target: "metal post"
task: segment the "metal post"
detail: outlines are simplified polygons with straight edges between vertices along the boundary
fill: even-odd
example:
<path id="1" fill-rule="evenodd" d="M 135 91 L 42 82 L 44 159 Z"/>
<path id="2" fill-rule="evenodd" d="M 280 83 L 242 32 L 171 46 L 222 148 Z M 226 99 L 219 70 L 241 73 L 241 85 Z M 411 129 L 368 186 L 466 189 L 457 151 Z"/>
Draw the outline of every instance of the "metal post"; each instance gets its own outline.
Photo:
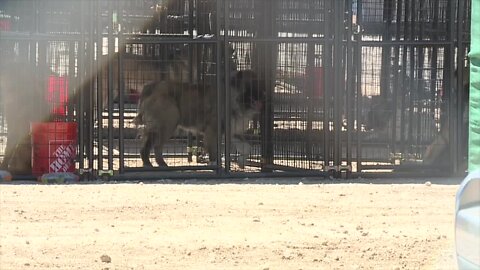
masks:
<path id="1" fill-rule="evenodd" d="M 75 47 L 77 43 L 76 41 L 72 41 L 70 42 L 69 43 L 69 62 L 68 73 L 69 81 L 73 83 L 68 84 L 69 103 L 68 110 L 67 121 L 74 121 L 75 115 L 74 117 L 74 112 L 76 108 L 76 104 L 73 103 L 71 98 L 70 97 L 74 97 L 78 96 L 77 91 L 79 91 L 80 83 L 80 79 L 79 81 L 78 76 L 75 76 Z"/>
<path id="2" fill-rule="evenodd" d="M 381 52 L 382 56 L 380 76 L 380 92 L 381 100 L 385 102 L 389 100 L 389 82 L 391 70 L 390 63 L 391 59 L 391 55 L 390 46 L 381 46 L 382 51 Z M 387 23 L 384 24 L 383 41 L 391 40 L 391 34 L 390 30 L 392 22 L 392 14 L 391 10 L 392 6 L 392 0 L 384 0 L 383 9 L 383 21 Z"/>
<path id="3" fill-rule="evenodd" d="M 87 158 L 88 160 L 88 168 L 92 170 L 94 162 L 93 156 L 94 150 L 94 123 L 95 119 L 94 110 L 94 75 L 95 77 L 94 71 L 96 70 L 94 62 L 95 55 L 94 54 L 94 49 L 96 37 L 95 30 L 97 22 L 98 17 L 94 15 L 99 11 L 95 7 L 97 3 L 93 1 L 89 1 L 89 14 L 91 14 L 92 18 L 90 21 L 89 30 L 89 69 L 88 78 L 89 86 L 88 84 L 89 108 L 89 118 L 88 123 L 89 123 L 88 146 Z"/>
<path id="4" fill-rule="evenodd" d="M 317 75 L 315 72 L 315 49 L 316 43 L 312 41 L 307 43 L 307 60 L 306 73 L 307 77 L 306 82 L 307 107 L 306 124 L 306 133 L 305 151 L 307 162 L 311 165 L 313 158 L 312 150 L 313 146 L 313 124 L 314 112 L 315 100 L 314 102 L 315 92 L 314 79 Z M 310 20 L 314 20 L 314 8 L 310 8 L 309 17 L 310 15 Z M 315 32 L 315 29 L 309 28 L 308 30 L 310 39 L 311 37 L 312 39 Z"/>
<path id="5" fill-rule="evenodd" d="M 97 83 L 96 93 L 97 95 L 97 142 L 98 140 L 97 149 L 97 166 L 98 171 L 103 170 L 103 109 L 103 87 L 107 87 L 103 85 L 104 67 L 105 63 L 103 57 L 103 26 L 101 12 L 97 12 L 97 50 L 96 64 L 97 76 L 96 75 Z M 96 0 L 97 7 L 97 11 L 100 9 L 100 0 Z"/>
<path id="6" fill-rule="evenodd" d="M 82 87 L 82 82 L 85 81 L 86 76 L 85 75 L 85 56 L 86 58 L 85 49 L 86 40 L 85 33 L 85 23 L 84 16 L 80 16 L 80 25 L 81 37 L 79 46 L 78 59 L 78 76 L 80 82 L 78 92 L 79 90 L 79 111 L 77 116 L 78 118 L 78 129 L 79 134 L 78 138 L 79 142 L 79 169 L 84 169 L 85 147 L 85 142 L 84 144 L 85 136 L 85 106 L 85 96 L 84 87 Z M 81 1 L 80 6 L 80 13 L 83 14 L 85 1 Z"/>
<path id="7" fill-rule="evenodd" d="M 453 142 L 456 142 L 456 133 L 454 129 L 456 117 L 455 116 L 456 105 L 455 92 L 453 80 L 454 76 L 455 54 L 456 41 L 455 43 L 455 21 L 456 9 L 458 2 L 456 1 L 448 1 L 449 19 L 449 27 L 448 31 L 449 35 L 450 47 L 448 53 L 448 61 L 445 65 L 445 67 L 448 67 L 448 76 L 449 80 L 446 86 L 447 90 L 445 94 L 447 95 L 446 99 L 448 102 L 448 120 L 449 156 L 450 160 L 449 165 L 449 171 L 453 171 L 453 169 L 457 167 L 455 158 L 451 158 L 456 151 L 456 144 Z"/>
<path id="8" fill-rule="evenodd" d="M 334 73 L 334 81 L 333 96 L 334 100 L 333 117 L 334 146 L 333 154 L 334 156 L 334 166 L 337 174 L 338 173 L 341 165 L 341 146 L 342 118 L 343 100 L 345 84 L 345 79 L 343 71 L 343 61 L 334 61 L 333 65 Z M 343 49 L 343 32 L 344 20 L 343 22 L 344 14 L 344 1 L 335 1 L 334 11 L 336 15 L 334 39 L 334 59 L 342 59 Z"/>
<path id="9" fill-rule="evenodd" d="M 194 52 L 197 48 L 195 45 L 191 44 L 188 46 L 189 68 L 189 87 L 191 88 L 193 84 L 198 84 L 198 81 L 193 83 L 193 77 L 194 79 L 193 72 L 195 71 L 194 67 L 194 63 L 199 67 L 200 58 L 195 63 L 193 58 Z M 188 30 L 189 38 L 192 39 L 194 38 L 193 34 L 194 26 L 194 13 L 193 0 L 188 0 L 189 16 Z M 187 136 L 187 158 L 189 163 L 193 161 L 192 157 L 193 153 L 192 146 L 192 133 L 188 131 Z"/>
<path id="10" fill-rule="evenodd" d="M 117 72 L 118 72 L 119 102 L 119 140 L 118 144 L 119 150 L 119 172 L 122 173 L 124 172 L 125 162 L 124 156 L 125 152 L 124 131 L 125 128 L 124 123 L 125 123 L 124 118 L 125 109 L 124 107 L 125 97 L 124 93 L 125 93 L 124 75 L 123 60 L 125 49 L 123 37 L 123 27 L 124 29 L 122 13 L 123 15 L 123 9 L 119 1 L 118 8 L 118 23 L 119 27 L 118 32 L 118 68 Z"/>
<path id="11" fill-rule="evenodd" d="M 272 171 L 268 167 L 274 163 L 274 155 L 273 132 L 274 121 L 273 106 L 273 94 L 275 86 L 275 77 L 277 48 L 273 49 L 278 43 L 274 41 L 277 38 L 274 26 L 275 22 L 275 13 L 276 9 L 274 0 L 265 0 L 262 4 L 260 13 L 264 15 L 262 18 L 259 18 L 260 24 L 264 27 L 259 29 L 257 38 L 266 38 L 270 41 L 261 44 L 257 46 L 257 52 L 259 56 L 263 56 L 265 57 L 263 62 L 257 62 L 257 67 L 255 71 L 259 73 L 260 80 L 264 85 L 266 90 L 265 97 L 265 105 L 263 117 L 262 130 L 262 172 Z"/>
<path id="12" fill-rule="evenodd" d="M 333 42 L 332 37 L 334 36 L 331 29 L 333 20 L 335 23 L 335 14 L 332 14 L 333 10 L 335 9 L 334 4 L 338 0 L 330 0 L 325 3 L 327 12 L 326 17 L 326 30 L 325 35 L 326 39 L 325 50 L 324 73 L 325 71 L 324 90 L 324 102 L 323 106 L 324 110 L 323 125 L 324 140 L 323 144 L 324 154 L 324 167 L 329 171 L 331 166 L 330 162 L 331 158 L 330 153 L 331 146 L 330 145 L 330 123 L 331 117 L 330 113 L 332 92 L 331 92 L 334 86 L 332 83 L 333 74 L 332 71 L 333 70 L 332 61 Z"/>
<path id="13" fill-rule="evenodd" d="M 223 54 L 219 58 L 221 64 L 221 59 L 223 59 L 224 68 L 223 75 L 224 81 L 225 92 L 224 101 L 225 107 L 224 111 L 225 113 L 222 117 L 225 122 L 225 162 L 225 172 L 229 174 L 231 167 L 231 141 L 232 137 L 231 130 L 231 89 L 229 81 L 230 74 L 230 70 L 229 42 L 228 38 L 229 34 L 229 1 L 231 0 L 226 0 L 224 8 L 224 23 L 225 27 L 224 32 L 223 49 Z M 221 133 L 219 131 L 219 136 Z M 221 137 L 218 139 L 221 140 Z"/>
<path id="14" fill-rule="evenodd" d="M 461 130 L 463 121 L 463 115 L 462 111 L 464 95 L 463 87 L 464 65 L 464 55 L 465 47 L 463 43 L 462 37 L 463 33 L 464 11 L 465 7 L 465 1 L 460 0 L 458 3 L 458 12 L 456 40 L 457 42 L 457 56 L 456 65 L 457 69 L 456 86 L 456 108 L 454 112 L 456 117 L 453 119 L 455 119 L 453 128 L 456 133 L 454 137 L 456 139 L 450 142 L 454 145 L 455 152 L 452 153 L 453 161 L 452 160 L 453 169 L 453 173 L 455 174 L 459 173 L 460 165 L 459 160 L 463 159 L 461 146 L 463 142 L 461 141 L 462 135 L 465 131 Z"/>
<path id="15" fill-rule="evenodd" d="M 413 138 L 413 132 L 414 110 L 414 103 L 413 101 L 415 97 L 415 86 L 414 81 L 416 73 L 415 72 L 415 50 L 419 48 L 413 45 L 411 47 L 409 63 L 410 65 L 409 91 L 410 92 L 408 109 L 409 107 L 408 124 L 408 138 L 407 136 L 408 152 L 410 153 L 412 152 Z M 416 26 L 415 17 L 415 1 L 411 1 L 411 15 L 410 36 L 410 40 L 415 40 L 415 24 Z"/>
<path id="16" fill-rule="evenodd" d="M 221 67 L 222 43 L 224 44 L 226 42 L 227 28 L 225 27 L 223 39 L 221 37 L 221 30 L 220 23 L 221 21 L 220 12 L 222 9 L 222 2 L 224 5 L 224 23 L 226 27 L 226 19 L 228 15 L 228 11 L 227 0 L 217 0 L 216 11 L 216 40 L 217 38 L 216 47 L 216 81 L 217 101 L 216 99 L 217 107 L 217 158 L 217 167 L 216 171 L 219 175 L 223 173 L 221 163 L 221 152 L 222 142 L 221 138 L 222 122 L 222 111 L 221 104 L 224 104 L 222 97 L 222 93 L 221 89 L 223 85 L 222 84 L 221 74 L 223 72 Z M 226 161 L 225 167 L 228 168 L 227 163 L 228 165 L 229 156 L 225 156 L 225 163 Z M 228 150 L 226 150 L 227 155 Z"/>
<path id="17" fill-rule="evenodd" d="M 402 64 L 401 78 L 403 82 L 402 85 L 403 86 L 400 90 L 401 98 L 400 113 L 401 111 L 400 120 L 400 132 L 401 130 L 400 139 L 400 151 L 404 156 L 406 149 L 405 145 L 407 138 L 406 138 L 404 130 L 406 130 L 406 112 L 405 114 L 406 106 L 406 97 L 408 93 L 408 90 L 406 86 L 410 87 L 409 82 L 410 81 L 406 81 L 407 75 L 407 63 L 408 45 L 403 46 L 402 60 L 403 66 Z M 409 15 L 411 14 L 410 9 L 410 0 L 405 0 L 405 15 L 404 36 L 404 40 L 408 40 L 410 36 L 410 29 L 408 19 Z"/>
<path id="18" fill-rule="evenodd" d="M 403 90 L 399 88 L 399 72 L 400 50 L 400 43 L 394 47 L 394 54 L 393 77 L 392 101 L 393 105 L 392 125 L 391 144 L 391 151 L 394 156 L 393 162 L 395 163 L 396 156 L 397 152 L 397 135 L 398 131 L 403 132 L 397 128 L 398 125 L 397 118 L 399 110 L 398 105 L 398 95 L 402 93 Z M 396 19 L 395 39 L 398 43 L 401 39 L 401 20 L 402 10 L 401 8 L 397 8 Z M 397 7 L 401 7 L 402 7 L 402 0 L 397 0 Z M 401 109 L 399 113 L 404 113 Z"/>
<path id="19" fill-rule="evenodd" d="M 86 22 L 86 31 L 88 31 L 88 36 L 86 46 L 86 52 L 85 63 L 86 71 L 85 82 L 82 83 L 82 88 L 84 92 L 85 98 L 85 143 L 85 155 L 84 159 L 86 159 L 89 165 L 84 165 L 84 167 L 91 168 L 91 154 L 93 150 L 93 116 L 92 107 L 93 99 L 92 95 L 93 83 L 92 76 L 94 68 L 93 66 L 94 52 L 93 44 L 94 35 L 93 31 L 94 27 L 93 19 L 91 19 Z M 93 2 L 88 0 L 84 15 L 80 14 L 82 17 L 86 14 L 93 14 Z"/>
<path id="20" fill-rule="evenodd" d="M 352 0 L 347 0 L 347 10 L 346 14 L 347 18 L 346 41 L 346 48 L 347 52 L 346 55 L 347 59 L 346 64 L 347 71 L 346 94 L 346 108 L 347 130 L 346 128 L 347 136 L 346 151 L 347 173 L 347 177 L 349 176 L 352 170 L 352 138 L 354 127 L 354 119 L 353 100 L 355 95 L 354 80 L 354 47 L 352 39 L 353 39 L 353 23 L 352 4 Z"/>
<path id="21" fill-rule="evenodd" d="M 438 52 L 439 46 L 434 45 L 432 49 L 432 70 L 430 78 L 431 81 L 434 82 L 436 81 L 437 68 Z M 438 29 L 439 25 L 439 11 L 440 13 L 439 1 L 434 1 L 434 6 L 433 28 L 434 29 Z M 430 94 L 430 99 L 431 101 L 435 101 L 436 97 L 436 88 L 434 83 L 431 83 Z M 430 106 L 430 111 L 433 112 L 435 108 L 435 102 L 432 102 Z M 437 34 L 433 34 L 432 40 L 435 41 L 439 40 L 438 39 L 438 35 Z"/>
<path id="22" fill-rule="evenodd" d="M 108 86 L 108 131 L 107 151 L 108 155 L 108 170 L 113 170 L 113 119 L 114 103 L 113 105 L 114 97 L 114 68 L 112 63 L 114 59 L 113 56 L 115 53 L 115 43 L 114 28 L 115 24 L 113 19 L 114 15 L 113 1 L 109 1 L 108 10 L 108 23 L 109 27 L 108 32 Z"/>
<path id="23" fill-rule="evenodd" d="M 194 1 L 192 0 L 188 0 L 189 13 L 188 15 L 189 19 L 188 28 L 189 37 L 192 38 L 193 38 L 194 22 Z M 198 5 L 197 7 L 197 17 L 198 15 Z M 198 32 L 198 29 L 197 30 Z"/>
<path id="24" fill-rule="evenodd" d="M 396 85 L 393 85 L 393 89 L 390 88 L 390 83 L 392 72 L 391 63 L 392 59 L 392 45 L 386 45 L 382 47 L 382 56 L 380 86 L 380 94 L 382 102 L 387 102 L 392 101 L 391 105 L 392 104 L 388 110 L 392 111 L 391 135 L 390 138 L 386 138 L 388 148 L 390 149 L 390 153 L 395 153 L 394 149 L 395 147 L 396 121 L 397 104 L 396 103 L 396 91 L 394 91 Z M 383 18 L 386 22 L 383 35 L 383 41 L 391 41 L 393 35 L 391 32 L 392 23 L 393 19 L 393 9 L 394 5 L 393 0 L 385 0 L 383 8 Z M 396 22 L 397 26 L 401 23 L 397 18 Z M 391 141 L 388 144 L 388 139 Z M 390 113 L 385 111 L 384 113 Z M 396 70 L 394 67 L 394 72 Z M 388 125 L 388 122 L 385 124 Z"/>
<path id="25" fill-rule="evenodd" d="M 361 145 L 362 141 L 362 129 L 361 125 L 362 115 L 361 113 L 363 108 L 362 83 L 362 28 L 362 1 L 360 0 L 357 3 L 357 16 L 358 34 L 356 40 L 356 53 L 355 57 L 356 67 L 356 81 L 357 79 L 356 88 L 357 98 L 356 115 L 357 127 L 356 154 L 356 158 L 357 172 L 362 172 L 362 149 Z"/>

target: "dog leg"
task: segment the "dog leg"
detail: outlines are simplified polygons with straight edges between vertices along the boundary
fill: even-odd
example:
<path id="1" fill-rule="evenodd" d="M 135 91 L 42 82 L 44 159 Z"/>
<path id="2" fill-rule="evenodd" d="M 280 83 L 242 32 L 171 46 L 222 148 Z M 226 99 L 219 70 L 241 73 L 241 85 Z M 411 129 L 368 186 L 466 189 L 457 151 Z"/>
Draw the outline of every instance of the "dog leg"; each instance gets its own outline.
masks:
<path id="1" fill-rule="evenodd" d="M 447 158 L 444 156 L 446 149 L 447 151 L 448 142 L 445 138 L 445 137 L 441 132 L 437 137 L 426 149 L 423 156 L 423 160 L 424 164 L 431 165 L 441 163 L 441 158 Z"/>
<path id="2" fill-rule="evenodd" d="M 163 167 L 168 167 L 168 166 L 164 159 L 163 154 L 163 147 L 168 140 L 173 136 L 178 125 L 179 117 L 179 111 L 175 106 L 170 107 L 166 105 L 163 107 L 170 117 L 161 123 L 157 123 L 160 125 L 157 129 L 157 135 L 155 139 L 154 146 L 155 159 L 158 166 Z"/>
<path id="3" fill-rule="evenodd" d="M 206 148 L 209 156 L 210 165 L 216 165 L 218 164 L 217 159 L 217 132 L 215 127 L 210 126 L 206 129 L 204 137 L 205 145 Z"/>
<path id="4" fill-rule="evenodd" d="M 155 142 L 154 148 L 155 158 L 156 162 L 159 167 L 168 167 L 168 166 L 163 157 L 163 148 L 164 142 L 163 137 L 162 139 L 160 134 L 158 137 L 157 135 L 157 139 Z"/>
<path id="5" fill-rule="evenodd" d="M 145 167 L 153 167 L 153 166 L 150 161 L 149 157 L 150 155 L 150 151 L 153 145 L 155 134 L 154 132 L 150 131 L 145 131 L 143 135 L 143 142 L 142 147 L 140 153 L 144 168 Z"/>
<path id="6" fill-rule="evenodd" d="M 251 146 L 250 145 L 243 136 L 239 135 L 234 135 L 233 138 L 233 144 L 238 152 L 239 153 L 238 164 L 241 169 L 244 169 L 246 165 L 247 159 L 247 158 L 250 154 L 251 150 Z"/>
<path id="7" fill-rule="evenodd" d="M 7 120 L 7 125 L 10 127 L 8 131 L 6 148 L 5 149 L 5 154 L 1 164 L 0 165 L 0 169 L 3 170 L 10 170 L 9 166 L 10 166 L 12 160 L 15 155 L 15 153 L 17 150 L 17 146 L 20 142 L 20 137 L 24 136 L 25 132 L 14 127 L 14 124 L 10 121 Z"/>
<path id="8" fill-rule="evenodd" d="M 5 154 L 3 159 L 0 165 L 0 170 L 8 170 L 9 165 L 10 161 L 12 158 L 13 154 L 13 150 L 11 149 L 7 149 L 6 151 L 5 149 Z M 8 146 L 8 143 L 7 144 Z"/>
<path id="9" fill-rule="evenodd" d="M 8 165 L 9 166 L 9 170 L 12 174 L 27 175 L 32 173 L 31 161 L 32 147 L 30 142 L 31 140 L 30 136 L 26 136 L 20 143 L 18 143 Z"/>
<path id="10" fill-rule="evenodd" d="M 156 163 L 157 163 L 159 167 L 168 167 L 168 166 L 163 157 L 163 150 L 161 146 L 156 146 L 154 147 L 155 157 Z"/>

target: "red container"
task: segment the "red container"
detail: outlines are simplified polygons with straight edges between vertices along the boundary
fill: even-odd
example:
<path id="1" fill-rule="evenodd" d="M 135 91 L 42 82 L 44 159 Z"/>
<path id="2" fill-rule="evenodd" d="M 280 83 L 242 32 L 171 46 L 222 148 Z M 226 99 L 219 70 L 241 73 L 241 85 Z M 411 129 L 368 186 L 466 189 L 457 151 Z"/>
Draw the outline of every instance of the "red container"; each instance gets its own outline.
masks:
<path id="1" fill-rule="evenodd" d="M 75 172 L 75 162 L 77 146 L 77 123 L 69 122 L 48 122 L 46 123 L 31 123 L 32 145 L 32 172 L 34 176 L 39 176 L 46 173 L 63 172 Z"/>
<path id="2" fill-rule="evenodd" d="M 0 30 L 3 31 L 10 31 L 11 29 L 11 23 L 10 18 L 0 18 Z"/>
<path id="3" fill-rule="evenodd" d="M 306 72 L 307 78 L 311 76 L 313 76 L 313 97 L 318 98 L 323 97 L 324 89 L 324 68 L 322 67 L 309 67 L 311 68 L 307 68 Z"/>
<path id="4" fill-rule="evenodd" d="M 48 79 L 48 88 L 47 99 L 48 103 L 52 106 L 52 114 L 59 116 L 66 116 L 66 108 L 68 101 L 68 79 L 65 77 L 60 77 L 51 75 Z"/>

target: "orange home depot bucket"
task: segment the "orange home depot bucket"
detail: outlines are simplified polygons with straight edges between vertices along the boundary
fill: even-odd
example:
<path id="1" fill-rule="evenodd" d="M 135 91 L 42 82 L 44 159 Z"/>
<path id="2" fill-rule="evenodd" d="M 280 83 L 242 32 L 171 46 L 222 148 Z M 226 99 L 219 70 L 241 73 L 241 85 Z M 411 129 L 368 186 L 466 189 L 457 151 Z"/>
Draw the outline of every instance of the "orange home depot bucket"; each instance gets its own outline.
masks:
<path id="1" fill-rule="evenodd" d="M 45 123 L 31 123 L 32 145 L 32 172 L 34 176 L 39 176 L 46 173 L 69 172 L 75 172 L 75 162 L 77 146 L 77 123 L 71 122 L 47 122 Z"/>

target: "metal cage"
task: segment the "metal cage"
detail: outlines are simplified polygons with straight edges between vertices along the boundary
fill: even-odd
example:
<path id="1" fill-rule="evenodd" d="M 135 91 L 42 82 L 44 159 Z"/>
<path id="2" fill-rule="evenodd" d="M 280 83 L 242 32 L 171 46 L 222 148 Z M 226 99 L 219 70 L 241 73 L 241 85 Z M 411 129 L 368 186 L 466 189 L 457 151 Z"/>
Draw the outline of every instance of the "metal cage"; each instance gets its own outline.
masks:
<path id="1" fill-rule="evenodd" d="M 465 171 L 468 94 L 468 62 L 470 1 L 455 0 L 189 0 L 91 0 L 87 1 L 59 0 L 5 0 L 0 3 L 0 44 L 2 96 L 0 122 L 2 138 L 3 169 L 9 169 L 17 158 L 24 166 L 15 174 L 29 175 L 31 141 L 28 127 L 31 122 L 77 122 L 78 140 L 75 168 L 81 175 L 114 175 L 119 178 L 199 177 L 318 175 L 413 174 L 450 174 Z M 153 125 L 170 131 L 171 127 L 163 123 L 176 120 L 175 126 L 188 126 L 171 132 L 152 130 Z M 262 106 L 247 117 L 244 109 L 258 101 Z M 137 125 L 139 110 L 146 110 L 150 118 Z M 151 103 L 147 91 L 153 91 L 160 103 Z M 23 128 L 13 129 L 8 121 L 18 123 Z M 163 160 L 168 166 L 155 166 Z"/>

